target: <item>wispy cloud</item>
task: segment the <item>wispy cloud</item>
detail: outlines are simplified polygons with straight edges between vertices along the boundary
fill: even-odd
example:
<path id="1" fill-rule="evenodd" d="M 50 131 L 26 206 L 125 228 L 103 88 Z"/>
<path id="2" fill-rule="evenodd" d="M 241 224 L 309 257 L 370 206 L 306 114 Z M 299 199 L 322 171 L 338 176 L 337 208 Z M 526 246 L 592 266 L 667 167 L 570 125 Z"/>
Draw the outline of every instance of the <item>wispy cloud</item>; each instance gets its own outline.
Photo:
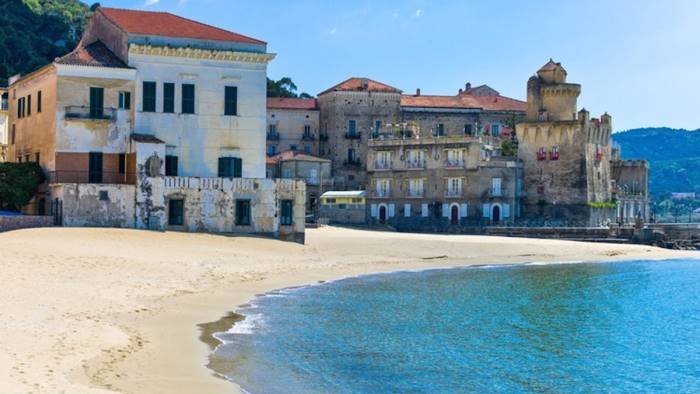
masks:
<path id="1" fill-rule="evenodd" d="M 421 16 L 423 12 L 423 10 L 419 8 L 415 12 L 415 17 L 417 18 L 421 17 Z"/>
<path id="2" fill-rule="evenodd" d="M 158 4 L 160 0 L 145 0 L 144 4 L 142 5 L 145 7 L 149 7 Z"/>

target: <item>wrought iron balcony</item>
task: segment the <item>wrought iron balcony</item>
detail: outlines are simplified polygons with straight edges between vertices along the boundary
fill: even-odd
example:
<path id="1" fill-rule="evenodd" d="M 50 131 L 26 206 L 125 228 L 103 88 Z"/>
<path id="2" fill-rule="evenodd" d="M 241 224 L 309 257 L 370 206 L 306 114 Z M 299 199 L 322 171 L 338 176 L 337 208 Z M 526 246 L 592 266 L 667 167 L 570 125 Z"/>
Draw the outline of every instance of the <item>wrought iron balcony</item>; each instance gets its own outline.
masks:
<path id="1" fill-rule="evenodd" d="M 377 170 L 388 170 L 392 169 L 392 163 L 387 161 L 376 161 L 374 164 L 374 169 Z"/>
<path id="2" fill-rule="evenodd" d="M 302 136 L 302 140 L 305 141 L 315 141 L 316 139 L 316 138 L 315 134 L 311 133 L 304 133 Z"/>
<path id="3" fill-rule="evenodd" d="M 357 158 L 355 159 L 349 159 L 344 161 L 344 165 L 347 166 L 361 166 L 361 162 L 359 158 L 358 160 Z"/>
<path id="4" fill-rule="evenodd" d="M 407 197 L 412 198 L 421 198 L 425 195 L 424 194 L 423 190 L 410 190 L 410 188 L 407 194 Z"/>
<path id="5" fill-rule="evenodd" d="M 465 164 L 464 160 L 446 160 L 445 163 L 445 167 L 448 168 L 462 168 L 466 165 Z"/>
<path id="6" fill-rule="evenodd" d="M 329 139 L 329 138 L 328 134 L 324 133 L 325 134 L 320 134 L 319 136 L 319 140 L 322 141 L 328 141 Z"/>
<path id="7" fill-rule="evenodd" d="M 424 160 L 411 160 L 409 159 L 406 163 L 406 167 L 410 169 L 425 169 L 426 167 L 426 161 Z"/>
<path id="8" fill-rule="evenodd" d="M 360 139 L 361 137 L 361 132 L 346 132 L 345 134 L 345 138 L 348 139 Z"/>
<path id="9" fill-rule="evenodd" d="M 453 198 L 462 197 L 463 195 L 463 191 L 461 190 L 452 190 L 448 189 L 445 194 L 445 197 L 449 198 Z"/>
<path id="10" fill-rule="evenodd" d="M 116 120 L 116 109 L 112 108 L 107 108 L 83 106 L 65 106 L 65 119 L 81 119 L 88 120 L 111 121 Z"/>
<path id="11" fill-rule="evenodd" d="M 266 138 L 269 141 L 279 141 L 280 137 L 279 133 L 277 132 L 268 132 Z"/>
<path id="12" fill-rule="evenodd" d="M 390 190 L 373 190 L 371 194 L 372 197 L 377 198 L 389 198 L 391 195 Z"/>

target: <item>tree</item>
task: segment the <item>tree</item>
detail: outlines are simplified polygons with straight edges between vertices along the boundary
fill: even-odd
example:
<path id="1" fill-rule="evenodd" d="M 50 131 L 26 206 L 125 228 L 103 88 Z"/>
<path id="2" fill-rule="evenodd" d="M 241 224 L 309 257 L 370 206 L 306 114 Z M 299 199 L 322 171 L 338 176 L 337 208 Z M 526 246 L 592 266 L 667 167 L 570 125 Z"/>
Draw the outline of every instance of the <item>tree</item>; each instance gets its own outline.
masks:
<path id="1" fill-rule="evenodd" d="M 501 146 L 501 152 L 503 156 L 517 156 L 517 154 L 518 148 L 517 143 L 513 143 L 513 141 L 507 139 L 502 141 Z"/>
<path id="2" fill-rule="evenodd" d="M 27 204 L 36 195 L 39 185 L 45 181 L 45 176 L 40 166 L 36 163 L 0 163 L 0 209 L 19 211 L 21 207 Z"/>
<path id="3" fill-rule="evenodd" d="M 300 93 L 302 94 L 296 95 L 297 87 L 294 83 L 290 77 L 284 77 L 276 81 L 269 78 L 267 80 L 267 97 L 274 97 L 297 98 L 313 98 L 313 96 L 305 92 Z"/>
<path id="4" fill-rule="evenodd" d="M 515 114 L 510 114 L 504 118 L 503 122 L 511 131 L 511 140 L 515 147 L 516 152 L 517 154 L 518 139 L 517 141 L 516 128 L 517 124 L 522 122 L 524 116 Z"/>

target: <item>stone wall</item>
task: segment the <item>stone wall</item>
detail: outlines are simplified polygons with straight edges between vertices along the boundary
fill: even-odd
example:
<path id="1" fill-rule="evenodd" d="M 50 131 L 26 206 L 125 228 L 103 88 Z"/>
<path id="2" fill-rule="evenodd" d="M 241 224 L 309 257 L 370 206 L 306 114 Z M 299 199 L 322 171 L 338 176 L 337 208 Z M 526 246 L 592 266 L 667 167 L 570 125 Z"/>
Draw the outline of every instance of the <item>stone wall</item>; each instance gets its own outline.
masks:
<path id="1" fill-rule="evenodd" d="M 26 228 L 47 227 L 52 227 L 54 224 L 54 220 L 53 216 L 28 216 L 0 216 L 0 232 L 8 231 Z"/>
<path id="2" fill-rule="evenodd" d="M 58 198 L 62 203 L 63 225 L 70 227 L 110 227 L 131 228 L 135 227 L 135 185 L 101 184 L 65 183 L 51 185 L 51 200 Z"/>
<path id="3" fill-rule="evenodd" d="M 327 224 L 340 224 L 361 225 L 366 224 L 366 213 L 364 204 L 348 204 L 346 208 L 340 208 L 337 203 L 336 205 L 331 207 L 324 205 L 321 206 L 319 210 L 319 221 L 327 220 Z"/>

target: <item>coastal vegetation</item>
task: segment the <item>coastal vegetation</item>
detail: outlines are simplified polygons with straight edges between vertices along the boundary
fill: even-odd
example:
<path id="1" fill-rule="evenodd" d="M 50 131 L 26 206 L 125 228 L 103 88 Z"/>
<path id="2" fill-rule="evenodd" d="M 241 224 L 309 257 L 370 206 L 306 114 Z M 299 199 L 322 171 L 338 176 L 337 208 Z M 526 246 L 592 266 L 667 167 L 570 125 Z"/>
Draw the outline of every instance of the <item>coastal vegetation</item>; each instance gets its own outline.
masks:
<path id="1" fill-rule="evenodd" d="M 31 162 L 29 163 L 0 163 L 0 209 L 17 211 L 29 202 L 36 193 L 40 184 L 44 182 L 45 178 L 44 174 L 40 166 L 36 163 Z"/>

